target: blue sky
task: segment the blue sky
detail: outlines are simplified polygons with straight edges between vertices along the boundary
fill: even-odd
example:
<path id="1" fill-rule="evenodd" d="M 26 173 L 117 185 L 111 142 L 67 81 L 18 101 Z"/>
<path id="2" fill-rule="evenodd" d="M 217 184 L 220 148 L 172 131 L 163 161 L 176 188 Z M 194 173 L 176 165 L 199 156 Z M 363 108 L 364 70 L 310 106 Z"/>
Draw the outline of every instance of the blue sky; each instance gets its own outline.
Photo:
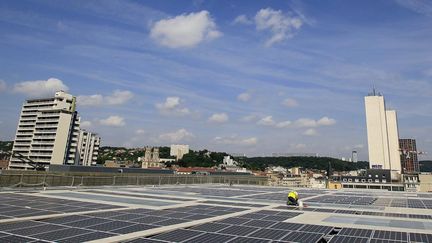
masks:
<path id="1" fill-rule="evenodd" d="M 424 0 L 322 1 L 157 1 L 0 1 L 0 140 L 13 139 L 22 102 L 27 98 L 51 95 L 56 89 L 63 89 L 78 97 L 78 107 L 84 127 L 101 135 L 103 145 L 138 147 L 149 145 L 190 144 L 193 149 L 206 149 L 251 155 L 268 155 L 272 153 L 315 153 L 336 157 L 349 157 L 351 150 L 359 150 L 359 158 L 367 161 L 367 145 L 363 98 L 374 86 L 385 95 L 387 106 L 398 111 L 400 138 L 416 138 L 419 149 L 432 153 L 432 3 Z"/>

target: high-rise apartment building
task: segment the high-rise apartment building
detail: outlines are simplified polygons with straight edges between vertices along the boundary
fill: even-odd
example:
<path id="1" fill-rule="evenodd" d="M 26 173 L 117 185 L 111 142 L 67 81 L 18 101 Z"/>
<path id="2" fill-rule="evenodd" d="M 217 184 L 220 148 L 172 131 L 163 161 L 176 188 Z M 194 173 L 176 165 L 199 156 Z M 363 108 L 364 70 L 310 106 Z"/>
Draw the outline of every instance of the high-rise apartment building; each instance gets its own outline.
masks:
<path id="1" fill-rule="evenodd" d="M 418 158 L 418 154 L 416 146 L 416 140 L 414 139 L 399 139 L 399 143 L 401 155 L 401 160 L 402 168 L 404 173 L 415 173 L 420 172 Z"/>
<path id="2" fill-rule="evenodd" d="M 97 134 L 93 133 L 83 130 L 81 130 L 80 133 L 78 143 L 78 149 L 79 147 L 78 154 L 74 157 L 77 159 L 77 163 L 75 163 L 75 164 L 87 166 L 96 165 L 99 150 L 100 142 L 100 138 Z"/>
<path id="3" fill-rule="evenodd" d="M 365 97 L 365 104 L 368 142 L 369 162 L 371 169 L 389 169 L 401 172 L 401 168 L 399 148 L 399 141 L 396 110 L 386 110 L 384 97 L 380 94 L 374 92 Z"/>
<path id="4" fill-rule="evenodd" d="M 358 161 L 358 156 L 357 151 L 352 151 L 352 155 L 351 160 L 352 162 L 357 163 Z"/>
<path id="5" fill-rule="evenodd" d="M 75 163 L 79 154 L 78 142 L 80 133 L 80 119 L 76 110 L 76 98 L 62 91 L 57 91 L 53 98 L 33 99 L 28 100 L 23 104 L 18 125 L 15 140 L 9 165 L 9 169 L 34 169 L 33 163 L 46 167 L 51 164 L 67 164 L 71 165 Z"/>

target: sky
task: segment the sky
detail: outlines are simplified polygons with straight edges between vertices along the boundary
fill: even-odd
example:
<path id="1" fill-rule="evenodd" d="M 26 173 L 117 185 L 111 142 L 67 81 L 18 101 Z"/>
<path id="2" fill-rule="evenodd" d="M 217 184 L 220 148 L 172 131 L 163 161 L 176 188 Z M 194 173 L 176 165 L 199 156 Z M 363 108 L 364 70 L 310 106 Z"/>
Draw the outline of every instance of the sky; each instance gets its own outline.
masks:
<path id="1" fill-rule="evenodd" d="M 317 153 L 323 156 L 350 157 L 352 149 L 358 151 L 360 160 L 367 160 L 367 138 L 364 105 L 364 98 L 374 87 L 384 94 L 388 108 L 397 110 L 400 138 L 416 138 L 418 150 L 430 152 L 419 159 L 432 159 L 432 2 L 427 0 L 387 0 L 355 1 L 335 0 L 313 1 L 188 0 L 120 1 L 113 0 L 93 1 L 7 1 L 0 1 L 0 140 L 13 140 L 22 103 L 27 99 L 52 96 L 56 90 L 64 90 L 77 97 L 77 109 L 81 117 L 81 126 L 100 135 L 104 146 L 138 147 L 177 144 L 189 144 L 192 149 L 207 149 L 251 156 L 263 156 L 275 153 Z"/>

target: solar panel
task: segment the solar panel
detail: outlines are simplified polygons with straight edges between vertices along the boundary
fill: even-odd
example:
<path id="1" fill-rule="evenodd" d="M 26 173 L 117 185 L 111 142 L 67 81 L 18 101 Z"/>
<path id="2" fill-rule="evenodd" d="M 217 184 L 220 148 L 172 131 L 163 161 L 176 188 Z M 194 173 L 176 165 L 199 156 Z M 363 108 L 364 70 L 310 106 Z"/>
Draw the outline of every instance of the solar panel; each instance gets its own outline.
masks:
<path id="1" fill-rule="evenodd" d="M 228 218 L 218 221 L 218 223 L 222 223 L 229 224 L 238 225 L 243 224 L 249 221 L 250 221 L 250 219 L 235 217 L 230 217 L 232 218 Z"/>
<path id="2" fill-rule="evenodd" d="M 68 228 L 59 230 L 56 231 L 46 232 L 39 234 L 33 235 L 32 237 L 44 240 L 52 241 L 56 241 L 62 239 L 74 236 L 76 236 L 84 234 L 91 233 L 92 231 L 82 229 L 74 228 Z"/>
<path id="3" fill-rule="evenodd" d="M 282 216 L 274 215 L 270 215 L 261 219 L 265 220 L 278 221 L 284 221 L 292 217 L 288 216 Z"/>
<path id="4" fill-rule="evenodd" d="M 274 221 L 260 220 L 251 220 L 248 222 L 244 223 L 245 226 L 249 226 L 260 227 L 264 228 L 269 227 L 272 225 L 276 224 L 278 222 Z"/>
<path id="5" fill-rule="evenodd" d="M 432 242 L 432 234 L 416 233 L 409 233 L 409 237 L 411 242 Z"/>
<path id="6" fill-rule="evenodd" d="M 196 230 L 208 232 L 216 232 L 225 228 L 227 228 L 230 226 L 226 224 L 214 223 L 206 223 L 196 226 L 195 226 L 190 229 Z"/>
<path id="7" fill-rule="evenodd" d="M 204 243 L 202 242 L 210 243 L 214 243 L 227 242 L 235 238 L 235 236 L 227 235 L 212 233 L 205 233 L 198 236 L 187 240 L 188 243 Z"/>
<path id="8" fill-rule="evenodd" d="M 293 223 L 281 222 L 280 222 L 276 224 L 270 227 L 270 228 L 286 230 L 297 230 L 305 225 L 301 224 Z"/>
<path id="9" fill-rule="evenodd" d="M 19 236 L 14 235 L 10 235 L 8 236 L 7 236 L 0 238 L 0 241 L 3 242 L 9 242 L 13 243 L 18 242 L 30 242 L 35 241 L 35 239 Z"/>
<path id="10" fill-rule="evenodd" d="M 323 236 L 323 234 L 306 232 L 292 232 L 281 239 L 285 241 L 290 241 L 304 243 L 309 243 L 318 242 Z"/>
<path id="11" fill-rule="evenodd" d="M 403 243 L 407 241 L 399 241 L 384 239 L 370 239 L 369 243 Z"/>
<path id="12" fill-rule="evenodd" d="M 240 226 L 234 225 L 219 231 L 218 232 L 218 233 L 235 235 L 242 236 L 246 236 L 255 231 L 259 229 L 255 227 L 244 226 Z"/>
<path id="13" fill-rule="evenodd" d="M 33 227 L 22 228 L 14 230 L 9 231 L 10 233 L 18 235 L 29 236 L 43 232 L 47 232 L 54 231 L 67 228 L 59 225 L 47 224 L 49 225 L 41 225 Z"/>
<path id="14" fill-rule="evenodd" d="M 350 236 L 346 236 L 336 235 L 337 236 L 333 236 L 329 242 L 330 243 L 348 243 L 346 242 L 353 243 L 368 243 L 369 239 L 368 238 L 354 237 Z"/>
<path id="15" fill-rule="evenodd" d="M 127 213 L 129 214 L 118 215 L 120 216 L 111 217 L 110 219 L 115 220 L 123 220 L 128 221 L 138 218 L 142 218 L 143 215 L 139 214 L 131 214 Z"/>
<path id="16" fill-rule="evenodd" d="M 370 237 L 372 233 L 372 230 L 364 229 L 346 228 L 344 228 L 337 234 L 342 235 L 352 236 L 365 237 Z"/>
<path id="17" fill-rule="evenodd" d="M 106 219 L 96 218 L 88 218 L 90 219 L 85 219 L 80 221 L 76 221 L 63 224 L 65 225 L 73 227 L 79 227 L 79 228 L 91 226 L 99 224 L 106 223 L 107 221 Z"/>
<path id="18" fill-rule="evenodd" d="M 186 217 L 183 219 L 194 220 L 198 220 L 207 218 L 211 217 L 209 215 L 197 214 L 193 214 L 191 215 Z"/>
<path id="19" fill-rule="evenodd" d="M 102 231 L 110 231 L 133 225 L 135 224 L 133 223 L 122 221 L 112 221 L 110 222 L 109 222 L 88 227 L 90 229 Z"/>
<path id="20" fill-rule="evenodd" d="M 114 233 L 125 234 L 135 232 L 142 231 L 158 227 L 156 226 L 145 224 L 136 224 L 134 225 L 133 225 L 125 227 L 118 229 L 110 231 Z"/>
<path id="21" fill-rule="evenodd" d="M 304 225 L 303 227 L 298 230 L 301 231 L 306 232 L 321 233 L 326 234 L 330 233 L 333 229 L 334 228 L 329 226 L 315 225 Z"/>
<path id="22" fill-rule="evenodd" d="M 249 235 L 251 237 L 261 238 L 275 240 L 279 240 L 292 231 L 279 230 L 273 229 L 260 229 Z"/>
<path id="23" fill-rule="evenodd" d="M 178 229 L 173 231 L 172 231 L 156 235 L 150 238 L 155 239 L 168 241 L 175 242 L 179 242 L 184 241 L 205 233 L 198 231 L 187 230 L 183 229 Z"/>
<path id="24" fill-rule="evenodd" d="M 238 238 L 234 238 L 231 242 L 230 240 L 230 243 L 266 243 L 271 242 L 270 240 L 262 239 L 253 238 L 249 237 L 236 237 Z"/>
<path id="25" fill-rule="evenodd" d="M 407 233 L 403 232 L 388 231 L 376 230 L 375 230 L 373 235 L 372 238 L 383 239 L 395 240 L 402 241 L 407 241 Z"/>
<path id="26" fill-rule="evenodd" d="M 8 223 L 0 224 L 0 231 L 9 231 L 17 229 L 31 227 L 41 225 L 43 225 L 44 224 L 39 222 L 33 221 L 24 221 L 22 222 L 12 223 Z"/>
<path id="27" fill-rule="evenodd" d="M 178 224 L 188 222 L 188 220 L 179 219 L 171 218 L 172 219 L 167 219 L 153 224 L 158 225 L 165 226 Z"/>
<path id="28" fill-rule="evenodd" d="M 155 223 L 168 219 L 169 218 L 154 216 L 144 216 L 146 217 L 138 218 L 131 220 L 133 222 L 148 224 Z"/>
<path id="29" fill-rule="evenodd" d="M 114 234 L 110 234 L 105 232 L 91 232 L 93 233 L 84 234 L 67 238 L 63 239 L 57 242 L 64 243 L 68 243 L 85 242 L 94 240 L 101 239 L 113 236 L 115 236 Z"/>
<path id="30" fill-rule="evenodd" d="M 265 217 L 266 217 L 268 216 L 264 214 L 252 213 L 247 213 L 249 214 L 245 214 L 240 216 L 239 217 L 251 219 L 261 219 Z"/>

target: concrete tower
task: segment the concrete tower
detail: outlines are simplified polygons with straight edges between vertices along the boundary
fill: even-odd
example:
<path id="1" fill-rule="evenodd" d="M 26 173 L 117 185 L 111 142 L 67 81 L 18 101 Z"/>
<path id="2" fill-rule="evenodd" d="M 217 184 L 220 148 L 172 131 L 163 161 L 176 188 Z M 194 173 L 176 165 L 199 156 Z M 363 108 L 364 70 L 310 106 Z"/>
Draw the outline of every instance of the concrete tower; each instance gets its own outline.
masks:
<path id="1" fill-rule="evenodd" d="M 365 97 L 366 122 L 367 126 L 368 146 L 370 168 L 387 169 L 401 171 L 401 167 L 399 151 L 399 142 L 396 110 L 386 110 L 384 98 L 381 94 L 374 92 Z"/>

